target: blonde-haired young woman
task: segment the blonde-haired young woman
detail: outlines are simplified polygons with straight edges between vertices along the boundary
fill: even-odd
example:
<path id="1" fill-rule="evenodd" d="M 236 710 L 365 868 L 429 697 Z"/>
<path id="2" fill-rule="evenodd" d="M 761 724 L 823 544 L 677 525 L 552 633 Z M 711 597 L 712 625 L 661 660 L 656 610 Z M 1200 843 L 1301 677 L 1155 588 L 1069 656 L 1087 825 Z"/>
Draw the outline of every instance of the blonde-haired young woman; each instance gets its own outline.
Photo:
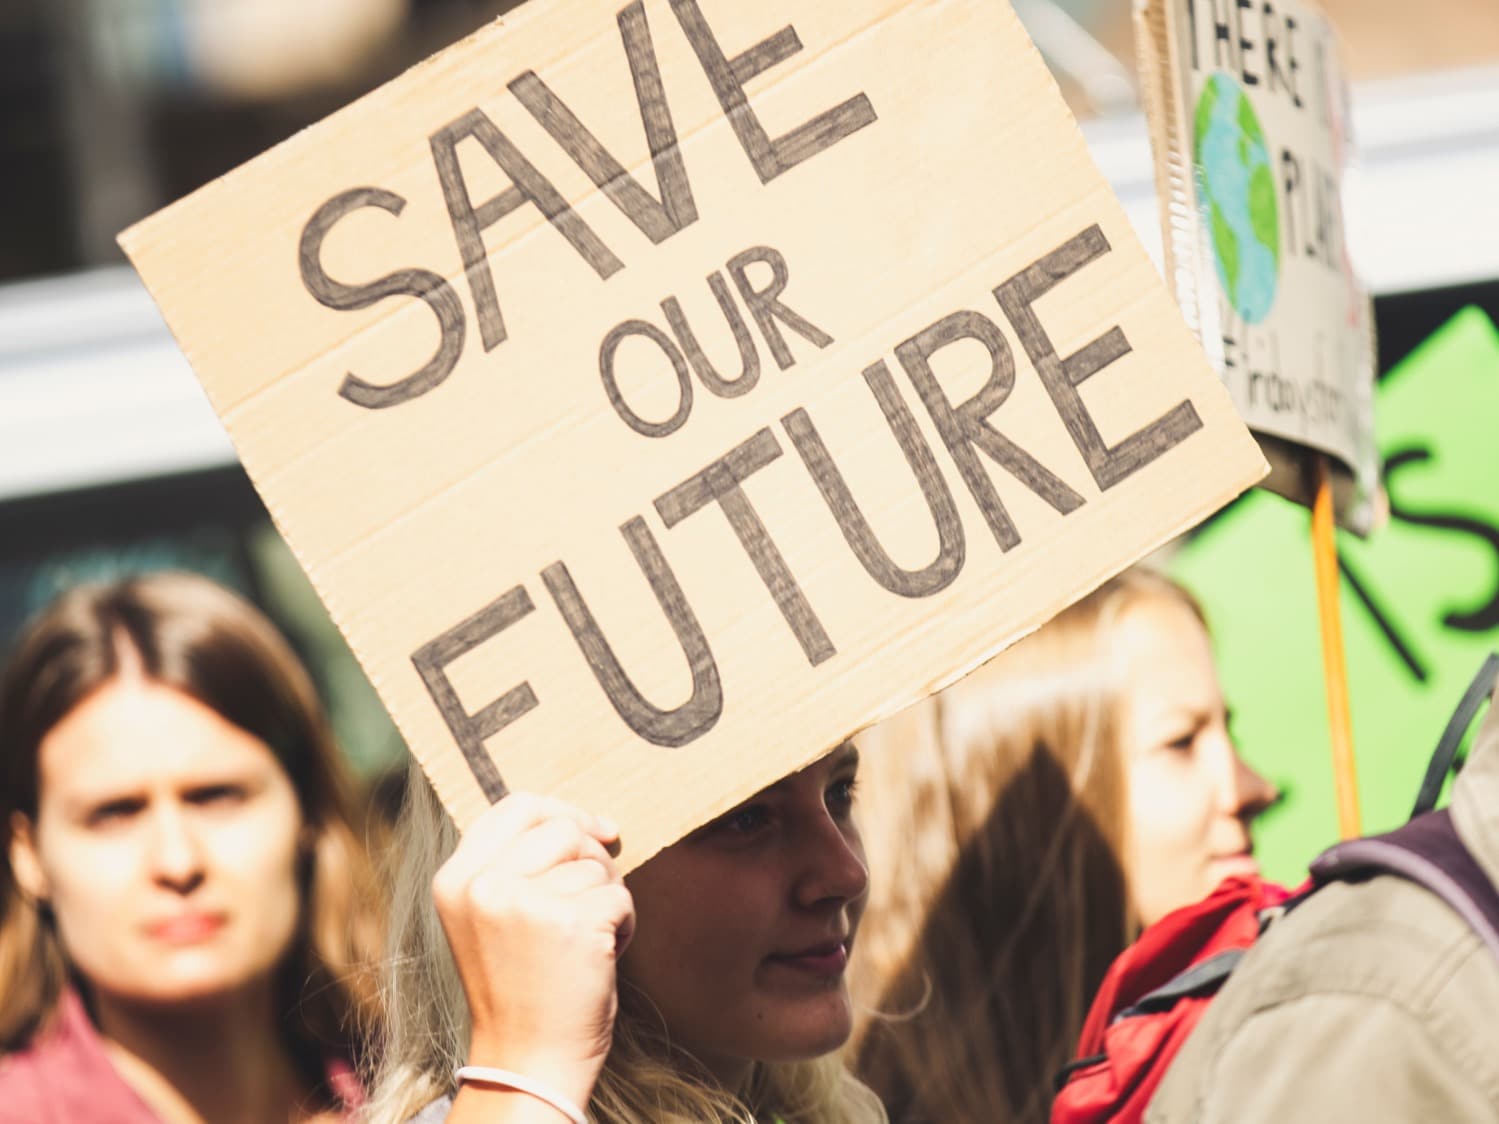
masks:
<path id="1" fill-rule="evenodd" d="M 1202 613 L 1189 594 L 1166 578 L 1137 569 L 1120 575 L 962 681 L 858 737 L 866 759 L 860 815 L 875 875 L 854 984 L 862 1021 L 856 1033 L 858 1070 L 881 1095 L 895 1122 L 1039 1124 L 1049 1118 L 1052 1076 L 1070 1060 L 1089 1003 L 1111 961 L 1144 925 L 1209 893 L 1223 877 L 1255 870 L 1249 826 L 1275 794 L 1236 754 Z"/>
<path id="2" fill-rule="evenodd" d="M 386 990 L 389 1023 L 368 1120 L 375 1124 L 588 1120 L 600 1124 L 883 1124 L 885 1113 L 869 1091 L 846 1074 L 837 1056 L 853 1025 L 844 971 L 866 898 L 867 874 L 851 811 L 858 753 L 848 744 L 746 801 L 622 878 L 611 856 L 617 830 L 582 810 L 529 794 L 506 795 L 461 838 L 415 771 L 401 823 L 391 971 Z M 462 1065 L 490 1071 L 457 1079 Z"/>
<path id="3" fill-rule="evenodd" d="M 351 1119 L 362 1098 L 351 1066 L 357 1047 L 355 1024 L 375 1014 L 372 968 L 379 951 L 379 895 L 355 827 L 349 780 L 308 676 L 272 625 L 252 606 L 202 577 L 160 574 L 68 592 L 33 621 L 21 638 L 0 686 L 0 819 L 8 845 L 0 856 L 0 1119 L 25 1122 L 94 1121 L 112 1124 L 235 1124 L 270 1120 L 327 1121 Z"/>

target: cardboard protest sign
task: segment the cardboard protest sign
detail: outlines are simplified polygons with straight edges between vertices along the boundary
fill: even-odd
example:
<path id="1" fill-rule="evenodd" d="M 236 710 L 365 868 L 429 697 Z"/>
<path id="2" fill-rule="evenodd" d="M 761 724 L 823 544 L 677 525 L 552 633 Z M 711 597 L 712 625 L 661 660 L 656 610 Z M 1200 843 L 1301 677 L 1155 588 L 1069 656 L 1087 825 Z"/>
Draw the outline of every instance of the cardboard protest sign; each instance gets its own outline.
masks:
<path id="1" fill-rule="evenodd" d="M 548 791 L 617 819 L 630 866 L 869 723 L 953 679 L 1259 478 L 1264 464 L 1089 158 L 1073 121 L 1009 8 L 992 0 L 777 2 L 552 0 L 527 6 L 122 236 L 278 523 L 447 806 L 464 825 L 508 787 Z"/>
<path id="2" fill-rule="evenodd" d="M 1367 534 L 1380 515 L 1372 404 L 1374 364 L 1372 305 L 1350 262 L 1344 232 L 1342 187 L 1350 146 L 1347 94 L 1333 26 L 1315 6 L 1302 0 L 1136 0 L 1136 30 L 1144 99 L 1151 131 L 1167 265 L 1182 311 L 1222 376 L 1242 417 L 1260 437 L 1273 469 L 1266 486 L 1303 504 L 1311 501 L 1303 448 L 1332 457 L 1337 515 L 1342 526 Z"/>
<path id="3" fill-rule="evenodd" d="M 1448 716 L 1486 654 L 1499 648 L 1499 448 L 1492 421 L 1499 416 L 1499 331 L 1480 309 L 1463 311 L 1388 374 L 1378 386 L 1377 405 L 1391 520 L 1369 541 L 1340 540 L 1341 598 L 1354 729 L 1360 754 L 1359 785 L 1366 831 L 1392 829 L 1408 816 L 1427 761 Z M 1199 595 L 1213 627 L 1225 688 L 1235 714 L 1235 733 L 1250 761 L 1287 789 L 1289 798 L 1256 836 L 1257 851 L 1270 876 L 1295 882 L 1312 856 L 1336 839 L 1328 755 L 1317 750 L 1327 728 L 1310 558 L 1304 548 L 1307 514 L 1272 496 L 1256 494 L 1241 501 L 1184 546 L 1172 570 Z"/>

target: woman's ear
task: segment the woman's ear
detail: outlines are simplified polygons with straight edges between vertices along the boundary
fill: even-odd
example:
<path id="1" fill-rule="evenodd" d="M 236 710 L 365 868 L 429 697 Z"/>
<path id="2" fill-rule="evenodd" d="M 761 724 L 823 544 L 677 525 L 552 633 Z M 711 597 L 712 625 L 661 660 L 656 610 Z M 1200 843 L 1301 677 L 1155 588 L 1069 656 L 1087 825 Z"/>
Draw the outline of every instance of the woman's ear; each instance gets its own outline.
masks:
<path id="1" fill-rule="evenodd" d="M 39 905 L 45 904 L 50 896 L 50 886 L 43 870 L 36 847 L 34 826 L 30 818 L 19 812 L 14 812 L 11 819 L 8 851 L 9 863 L 19 889 L 24 897 Z"/>

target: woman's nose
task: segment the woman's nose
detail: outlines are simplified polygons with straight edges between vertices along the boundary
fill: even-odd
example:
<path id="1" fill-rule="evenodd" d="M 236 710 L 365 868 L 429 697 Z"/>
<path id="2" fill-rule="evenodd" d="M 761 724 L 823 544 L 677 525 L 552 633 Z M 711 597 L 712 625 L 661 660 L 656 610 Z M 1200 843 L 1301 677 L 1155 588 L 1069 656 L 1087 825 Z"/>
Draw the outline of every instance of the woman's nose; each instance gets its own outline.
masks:
<path id="1" fill-rule="evenodd" d="M 852 824 L 836 822 L 830 815 L 818 826 L 818 830 L 805 840 L 805 868 L 797 886 L 799 903 L 807 907 L 832 902 L 840 905 L 863 896 L 867 889 L 869 876 L 858 834 Z"/>
<path id="2" fill-rule="evenodd" d="M 149 860 L 153 879 L 159 884 L 182 894 L 188 894 L 202 882 L 204 875 L 202 847 L 191 824 L 181 808 L 163 807 L 154 811 L 151 829 Z"/>
<path id="3" fill-rule="evenodd" d="M 1238 818 L 1247 824 L 1256 818 L 1274 803 L 1279 795 L 1276 787 L 1246 763 L 1236 750 L 1233 754 L 1231 777 L 1231 811 Z"/>

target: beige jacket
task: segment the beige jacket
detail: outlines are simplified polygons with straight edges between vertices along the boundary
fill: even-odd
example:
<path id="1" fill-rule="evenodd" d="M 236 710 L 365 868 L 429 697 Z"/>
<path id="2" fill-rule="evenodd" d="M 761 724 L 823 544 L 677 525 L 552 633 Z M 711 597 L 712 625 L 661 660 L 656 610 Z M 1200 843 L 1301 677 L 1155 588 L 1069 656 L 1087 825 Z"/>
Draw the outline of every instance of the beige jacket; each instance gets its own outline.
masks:
<path id="1" fill-rule="evenodd" d="M 1499 965 L 1464 921 L 1430 892 L 1394 876 L 1380 876 L 1362 884 L 1332 884 L 1283 919 L 1246 956 L 1182 1049 L 1146 1114 L 1146 1124 L 1218 1124 L 1222 1122 L 1499 1122 Z M 1499 885 L 1499 708 L 1496 701 L 1480 729 L 1467 765 L 1455 785 L 1451 811 L 1460 837 L 1491 878 Z"/>

